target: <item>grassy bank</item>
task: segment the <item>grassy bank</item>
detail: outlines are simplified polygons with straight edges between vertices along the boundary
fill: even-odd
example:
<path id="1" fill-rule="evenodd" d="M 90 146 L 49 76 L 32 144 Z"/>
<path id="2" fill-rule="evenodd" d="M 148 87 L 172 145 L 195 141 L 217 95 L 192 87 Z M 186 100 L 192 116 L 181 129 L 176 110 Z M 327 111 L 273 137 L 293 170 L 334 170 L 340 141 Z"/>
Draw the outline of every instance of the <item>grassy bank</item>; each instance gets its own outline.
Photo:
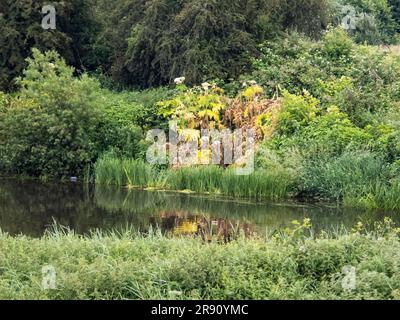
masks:
<path id="1" fill-rule="evenodd" d="M 198 193 L 208 193 L 217 194 L 239 198 L 247 198 L 257 200 L 269 199 L 274 200 L 282 199 L 288 197 L 291 181 L 290 177 L 285 172 L 272 172 L 265 170 L 259 170 L 248 176 L 240 176 L 236 175 L 234 170 L 230 169 L 226 170 L 217 166 L 209 166 L 185 168 L 174 170 L 161 170 L 151 166 L 141 161 L 126 159 L 118 159 L 110 157 L 105 157 L 98 160 L 95 167 L 96 183 L 103 185 L 130 186 L 131 187 L 152 187 L 161 189 L 176 190 L 188 190 Z"/>
<path id="2" fill-rule="evenodd" d="M 166 238 L 156 234 L 143 236 L 128 232 L 122 235 L 105 235 L 95 234 L 85 237 L 58 231 L 38 239 L 23 237 L 13 237 L 0 233 L 0 299 L 185 299 L 189 298 L 200 299 L 400 299 L 400 240 L 397 232 L 388 221 L 379 226 L 376 233 L 351 232 L 338 235 L 325 235 L 314 238 L 305 235 L 307 231 L 303 226 L 268 239 L 238 240 L 225 245 L 214 243 L 207 244 L 197 239 L 187 238 Z M 53 265 L 56 271 L 56 290 L 42 290 L 42 268 L 46 265 Z M 356 287 L 352 290 L 343 290 L 342 283 L 344 266 L 354 267 L 356 271 Z"/>
<path id="3" fill-rule="evenodd" d="M 399 167 L 398 163 L 390 164 L 380 157 L 370 152 L 358 152 L 347 152 L 335 158 L 323 157 L 306 162 L 303 168 L 301 187 L 302 191 L 305 196 L 313 196 L 342 203 L 347 207 L 353 208 L 393 210 L 400 210 L 400 190 Z"/>
<path id="4" fill-rule="evenodd" d="M 337 202 L 351 208 L 394 210 L 400 210 L 400 181 L 397 177 L 397 172 L 383 161 L 368 153 L 345 154 L 335 159 L 320 159 L 300 165 L 298 170 L 291 175 L 284 169 L 277 166 L 270 170 L 264 169 L 258 169 L 252 174 L 248 176 L 238 176 L 233 169 L 226 169 L 216 166 L 205 166 L 175 169 L 160 169 L 147 164 L 142 161 L 129 159 L 119 159 L 111 157 L 104 157 L 98 160 L 95 167 L 96 183 L 100 185 L 112 185 L 123 187 L 155 188 L 180 191 L 185 190 L 197 193 L 222 195 L 237 198 L 244 198 L 258 201 L 263 200 L 281 200 L 291 198 L 306 198 Z"/>

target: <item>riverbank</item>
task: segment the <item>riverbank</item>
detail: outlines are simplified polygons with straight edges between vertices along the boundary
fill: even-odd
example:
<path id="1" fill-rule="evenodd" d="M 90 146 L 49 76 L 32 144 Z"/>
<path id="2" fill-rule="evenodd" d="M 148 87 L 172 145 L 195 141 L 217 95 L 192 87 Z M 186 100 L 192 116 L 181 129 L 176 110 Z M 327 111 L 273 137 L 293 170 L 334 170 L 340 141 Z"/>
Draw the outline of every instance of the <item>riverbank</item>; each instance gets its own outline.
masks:
<path id="1" fill-rule="evenodd" d="M 258 169 L 249 176 L 240 176 L 236 174 L 234 169 L 226 169 L 216 166 L 183 167 L 178 169 L 161 169 L 138 160 L 109 157 L 103 157 L 98 160 L 95 166 L 95 181 L 99 185 L 149 189 L 167 190 L 181 192 L 224 196 L 255 201 L 277 201 L 286 200 L 318 201 L 335 203 L 348 208 L 371 209 L 394 211 L 400 210 L 400 180 L 392 177 L 391 169 L 373 156 L 361 154 L 362 155 L 345 155 L 334 161 L 328 162 L 320 161 L 301 169 L 304 173 L 294 172 L 290 170 L 274 168 L 270 170 Z"/>
<path id="2" fill-rule="evenodd" d="M 285 172 L 273 172 L 265 170 L 258 170 L 253 174 L 245 176 L 240 176 L 236 174 L 234 169 L 225 169 L 214 165 L 198 167 L 184 167 L 177 170 L 167 169 L 160 169 L 145 163 L 143 161 L 130 159 L 121 159 L 110 157 L 103 157 L 96 162 L 95 169 L 95 180 L 98 185 L 112 185 L 123 187 L 155 188 L 163 190 L 168 190 L 192 192 L 203 194 L 213 194 L 231 197 L 238 199 L 245 198 L 258 201 L 265 200 L 281 200 L 287 198 L 289 195 L 290 184 L 292 183 L 291 178 Z"/>
<path id="3" fill-rule="evenodd" d="M 309 236 L 308 221 L 267 239 L 241 239 L 222 245 L 216 242 L 207 243 L 195 238 L 166 238 L 156 233 L 145 236 L 129 232 L 122 234 L 93 234 L 84 238 L 59 229 L 39 239 L 24 237 L 13 237 L 0 233 L 0 258 L 1 264 L 0 299 L 296 299 L 400 299 L 400 293 L 400 242 L 397 229 L 388 220 L 380 224 L 374 233 L 365 233 L 360 225 L 351 232 L 344 232 L 340 235 L 324 233 L 316 238 Z M 55 281 L 56 289 L 45 290 L 42 286 L 42 270 L 44 266 L 55 271 Z"/>

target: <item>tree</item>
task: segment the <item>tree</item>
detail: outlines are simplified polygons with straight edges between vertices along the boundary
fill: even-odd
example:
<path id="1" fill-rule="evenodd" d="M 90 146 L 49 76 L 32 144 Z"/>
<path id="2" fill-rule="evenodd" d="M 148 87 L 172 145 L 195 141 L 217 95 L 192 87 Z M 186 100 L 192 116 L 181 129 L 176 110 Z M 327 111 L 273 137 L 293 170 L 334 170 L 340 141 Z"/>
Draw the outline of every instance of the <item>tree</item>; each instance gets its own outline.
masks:
<path id="1" fill-rule="evenodd" d="M 1 0 L 0 5 L 0 54 L 0 89 L 11 90 L 15 88 L 14 78 L 19 75 L 26 66 L 25 62 L 33 47 L 44 51 L 52 49 L 57 50 L 68 62 L 79 70 L 87 68 L 92 68 L 95 63 L 92 58 L 91 46 L 99 29 L 99 25 L 96 20 L 93 9 L 94 0 L 71 0 L 65 1 L 59 0 L 53 1 L 56 9 L 56 30 L 44 30 L 41 25 L 42 19 L 42 7 L 49 1 L 39 0 L 20 1 L 10 0 Z"/>
<path id="2" fill-rule="evenodd" d="M 390 6 L 391 6 L 393 17 L 396 23 L 396 32 L 399 33 L 400 33 L 400 4 L 398 0 L 388 0 Z"/>
<path id="3" fill-rule="evenodd" d="M 190 0 L 186 1 L 172 0 L 118 0 L 105 34 L 115 47 L 110 70 L 114 78 L 127 84 L 140 87 L 158 86 L 170 83 L 176 77 L 185 76 L 189 84 L 197 84 L 204 80 L 212 78 L 228 79 L 236 77 L 250 67 L 251 58 L 257 54 L 257 44 L 278 34 L 286 29 L 293 29 L 315 36 L 327 25 L 330 5 L 328 0 L 221 0 Z"/>
<path id="4" fill-rule="evenodd" d="M 79 78 L 73 76 L 74 69 L 67 66 L 57 53 L 51 51 L 43 54 L 34 48 L 32 57 L 27 60 L 28 66 L 18 84 L 21 88 L 19 95 L 11 101 L 6 111 L 1 114 L 0 129 L 0 167 L 6 167 L 8 171 L 36 176 L 44 176 L 65 177 L 81 174 L 85 167 L 95 160 L 99 149 L 96 137 L 101 117 L 97 96 L 99 89 L 98 83 L 85 75 Z"/>

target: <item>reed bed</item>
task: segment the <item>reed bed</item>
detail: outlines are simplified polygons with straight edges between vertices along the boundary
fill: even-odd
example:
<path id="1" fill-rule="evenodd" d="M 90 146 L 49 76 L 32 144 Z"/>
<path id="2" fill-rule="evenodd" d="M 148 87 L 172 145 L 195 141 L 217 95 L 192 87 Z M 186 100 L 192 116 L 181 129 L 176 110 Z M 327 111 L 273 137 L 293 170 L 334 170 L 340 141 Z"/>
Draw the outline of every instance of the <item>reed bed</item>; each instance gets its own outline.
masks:
<path id="1" fill-rule="evenodd" d="M 110 185 L 147 188 L 145 187 L 151 187 L 163 189 L 182 191 L 189 191 L 197 193 L 210 194 L 215 194 L 238 198 L 245 198 L 257 200 L 278 200 L 288 197 L 292 181 L 286 173 L 282 172 L 270 172 L 266 170 L 258 170 L 252 174 L 247 176 L 241 176 L 236 174 L 235 170 L 231 169 L 225 169 L 218 166 L 213 166 L 185 167 L 177 169 L 167 169 L 161 170 L 154 167 L 139 160 L 121 159 L 106 157 L 99 160 L 96 164 L 95 169 L 96 183 L 102 185 Z"/>

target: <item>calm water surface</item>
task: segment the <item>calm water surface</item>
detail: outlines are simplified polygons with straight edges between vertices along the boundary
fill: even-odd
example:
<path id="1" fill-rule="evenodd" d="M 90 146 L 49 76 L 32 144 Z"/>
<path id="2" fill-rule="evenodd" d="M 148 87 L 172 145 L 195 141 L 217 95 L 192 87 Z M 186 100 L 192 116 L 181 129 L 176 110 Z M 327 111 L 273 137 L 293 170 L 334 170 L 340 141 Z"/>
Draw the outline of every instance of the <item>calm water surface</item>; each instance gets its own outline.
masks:
<path id="1" fill-rule="evenodd" d="M 399 215 L 390 212 L 355 210 L 345 209 L 334 206 L 290 204 L 254 203 L 217 198 L 171 193 L 111 188 L 89 187 L 78 184 L 54 184 L 1 178 L 0 183 L 0 229 L 13 235 L 22 234 L 35 237 L 41 236 L 54 222 L 69 227 L 79 234 L 85 234 L 95 229 L 108 230 L 123 230 L 129 227 L 144 231 L 154 228 L 160 228 L 163 232 L 175 234 L 196 234 L 206 237 L 212 234 L 227 238 L 233 232 L 265 234 L 289 225 L 291 221 L 311 218 L 315 229 L 336 229 L 344 226 L 351 228 L 359 221 L 370 224 L 387 216 L 400 223 Z"/>

